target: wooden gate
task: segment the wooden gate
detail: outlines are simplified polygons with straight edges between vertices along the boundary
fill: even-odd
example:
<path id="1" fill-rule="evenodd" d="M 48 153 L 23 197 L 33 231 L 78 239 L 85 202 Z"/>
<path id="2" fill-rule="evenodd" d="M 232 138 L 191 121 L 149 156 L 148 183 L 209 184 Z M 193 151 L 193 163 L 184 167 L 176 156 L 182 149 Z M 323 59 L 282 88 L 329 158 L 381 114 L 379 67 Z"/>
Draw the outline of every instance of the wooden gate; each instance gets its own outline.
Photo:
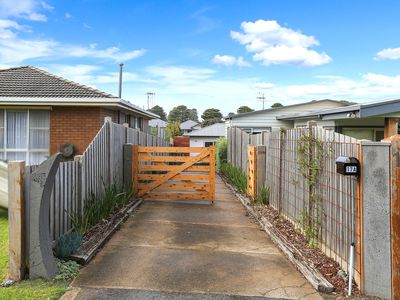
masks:
<path id="1" fill-rule="evenodd" d="M 213 202 L 215 198 L 215 150 L 214 146 L 205 148 L 185 147 L 153 147 L 133 146 L 133 185 L 137 197 L 148 199 L 206 199 Z"/>

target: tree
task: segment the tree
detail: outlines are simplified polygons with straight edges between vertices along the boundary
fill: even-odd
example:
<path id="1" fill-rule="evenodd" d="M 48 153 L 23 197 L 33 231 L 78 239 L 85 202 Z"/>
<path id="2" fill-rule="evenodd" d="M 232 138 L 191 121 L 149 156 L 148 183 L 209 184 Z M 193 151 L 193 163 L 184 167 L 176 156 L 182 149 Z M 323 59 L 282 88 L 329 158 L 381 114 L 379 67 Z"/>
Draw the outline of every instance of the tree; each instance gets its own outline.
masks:
<path id="1" fill-rule="evenodd" d="M 199 122 L 198 117 L 198 113 L 196 108 L 192 108 L 194 109 L 189 109 L 189 120 L 190 120 L 194 121 Z"/>
<path id="2" fill-rule="evenodd" d="M 279 108 L 285 106 L 280 103 L 275 103 L 271 105 L 271 108 Z"/>
<path id="3" fill-rule="evenodd" d="M 255 110 L 247 106 L 241 106 L 237 109 L 237 113 L 239 114 L 249 112 L 251 112 Z"/>
<path id="4" fill-rule="evenodd" d="M 173 122 L 178 121 L 181 123 L 186 121 L 189 120 L 190 113 L 190 109 L 189 109 L 184 105 L 180 105 L 176 107 L 175 107 L 169 112 L 168 119 L 169 122 Z"/>
<path id="5" fill-rule="evenodd" d="M 167 140 L 171 140 L 170 139 L 175 137 L 176 136 L 180 136 L 181 134 L 180 126 L 180 122 L 178 121 L 174 121 L 169 123 L 166 128 L 166 136 Z"/>
<path id="6" fill-rule="evenodd" d="M 228 113 L 227 117 L 229 118 L 235 115 L 235 113 L 231 112 L 229 113 Z"/>
<path id="7" fill-rule="evenodd" d="M 157 105 L 155 105 L 155 106 L 149 109 L 148 110 L 148 111 L 153 113 L 159 115 L 161 120 L 167 121 L 166 116 L 166 114 L 164 110 L 161 106 Z"/>
<path id="8" fill-rule="evenodd" d="M 221 122 L 222 118 L 222 115 L 219 109 L 212 108 L 206 109 L 201 116 L 202 120 L 203 118 L 202 127 L 209 126 L 213 124 Z"/>

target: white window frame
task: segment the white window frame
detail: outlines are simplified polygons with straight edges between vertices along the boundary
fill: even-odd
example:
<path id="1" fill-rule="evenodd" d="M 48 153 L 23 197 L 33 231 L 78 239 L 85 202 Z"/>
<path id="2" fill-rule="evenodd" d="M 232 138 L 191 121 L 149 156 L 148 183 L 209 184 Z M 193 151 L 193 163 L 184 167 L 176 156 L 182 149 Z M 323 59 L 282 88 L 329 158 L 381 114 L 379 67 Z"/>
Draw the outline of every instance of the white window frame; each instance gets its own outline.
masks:
<path id="1" fill-rule="evenodd" d="M 3 146 L 0 150 L 4 155 L 4 160 L 7 160 L 7 152 L 25 152 L 25 160 L 28 166 L 30 163 L 30 154 L 33 153 L 46 152 L 45 156 L 49 156 L 50 140 L 50 121 L 48 127 L 30 127 L 30 112 L 33 109 L 12 109 L 0 108 L 4 110 L 3 111 L 3 128 L 2 126 L 4 132 L 3 137 Z M 8 135 L 7 128 L 7 112 L 27 112 L 27 117 L 26 148 L 7 148 L 7 136 Z M 49 143 L 48 148 L 36 149 L 30 149 L 30 129 L 34 129 L 47 130 L 49 135 Z M 39 111 L 44 111 L 43 109 Z"/>

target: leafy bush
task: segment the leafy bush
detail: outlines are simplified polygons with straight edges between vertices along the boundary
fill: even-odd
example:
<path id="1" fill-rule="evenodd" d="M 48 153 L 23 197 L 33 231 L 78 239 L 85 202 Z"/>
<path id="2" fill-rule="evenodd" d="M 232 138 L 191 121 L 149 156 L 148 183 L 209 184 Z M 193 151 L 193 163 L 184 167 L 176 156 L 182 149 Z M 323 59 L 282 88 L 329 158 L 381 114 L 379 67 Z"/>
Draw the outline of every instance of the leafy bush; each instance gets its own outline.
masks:
<path id="1" fill-rule="evenodd" d="M 80 265 L 74 261 L 66 261 L 57 259 L 56 263 L 59 271 L 59 274 L 54 278 L 57 280 L 70 280 L 75 278 L 79 273 Z"/>
<path id="2" fill-rule="evenodd" d="M 217 168 L 220 169 L 222 164 L 227 163 L 227 139 L 224 137 L 222 137 L 218 139 L 216 143 L 216 158 Z"/>
<path id="3" fill-rule="evenodd" d="M 71 232 L 61 235 L 60 237 L 57 241 L 56 246 L 54 251 L 57 258 L 65 260 L 79 248 L 82 242 L 82 234 L 77 232 Z"/>
<path id="4" fill-rule="evenodd" d="M 133 191 L 127 191 L 123 188 L 119 187 L 115 184 L 111 184 L 110 186 L 106 187 L 104 192 L 101 196 L 97 196 L 93 193 L 90 194 L 88 198 L 84 202 L 84 207 L 82 212 L 76 211 L 70 216 L 73 227 L 76 231 L 82 234 L 86 233 L 89 229 L 101 221 L 108 218 L 114 211 L 128 204 L 133 195 Z"/>
<path id="5" fill-rule="evenodd" d="M 255 204 L 262 205 L 267 205 L 269 204 L 270 190 L 268 186 L 264 185 L 260 190 L 255 200 Z"/>
<path id="6" fill-rule="evenodd" d="M 229 179 L 232 184 L 238 188 L 240 192 L 245 193 L 247 192 L 247 177 L 245 173 L 241 171 L 241 169 L 228 163 L 222 163 L 220 167 L 220 171 Z"/>

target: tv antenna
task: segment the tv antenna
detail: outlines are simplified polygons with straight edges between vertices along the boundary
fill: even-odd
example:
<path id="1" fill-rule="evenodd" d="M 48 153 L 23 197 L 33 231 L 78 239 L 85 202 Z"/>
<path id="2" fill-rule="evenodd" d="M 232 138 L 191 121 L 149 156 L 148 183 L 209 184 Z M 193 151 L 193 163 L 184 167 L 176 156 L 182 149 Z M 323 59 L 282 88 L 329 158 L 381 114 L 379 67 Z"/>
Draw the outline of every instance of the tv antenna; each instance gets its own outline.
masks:
<path id="1" fill-rule="evenodd" d="M 265 101 L 266 99 L 264 93 L 259 92 L 258 97 L 257 95 L 256 99 L 262 101 L 262 108 L 264 111 L 265 107 Z"/>

